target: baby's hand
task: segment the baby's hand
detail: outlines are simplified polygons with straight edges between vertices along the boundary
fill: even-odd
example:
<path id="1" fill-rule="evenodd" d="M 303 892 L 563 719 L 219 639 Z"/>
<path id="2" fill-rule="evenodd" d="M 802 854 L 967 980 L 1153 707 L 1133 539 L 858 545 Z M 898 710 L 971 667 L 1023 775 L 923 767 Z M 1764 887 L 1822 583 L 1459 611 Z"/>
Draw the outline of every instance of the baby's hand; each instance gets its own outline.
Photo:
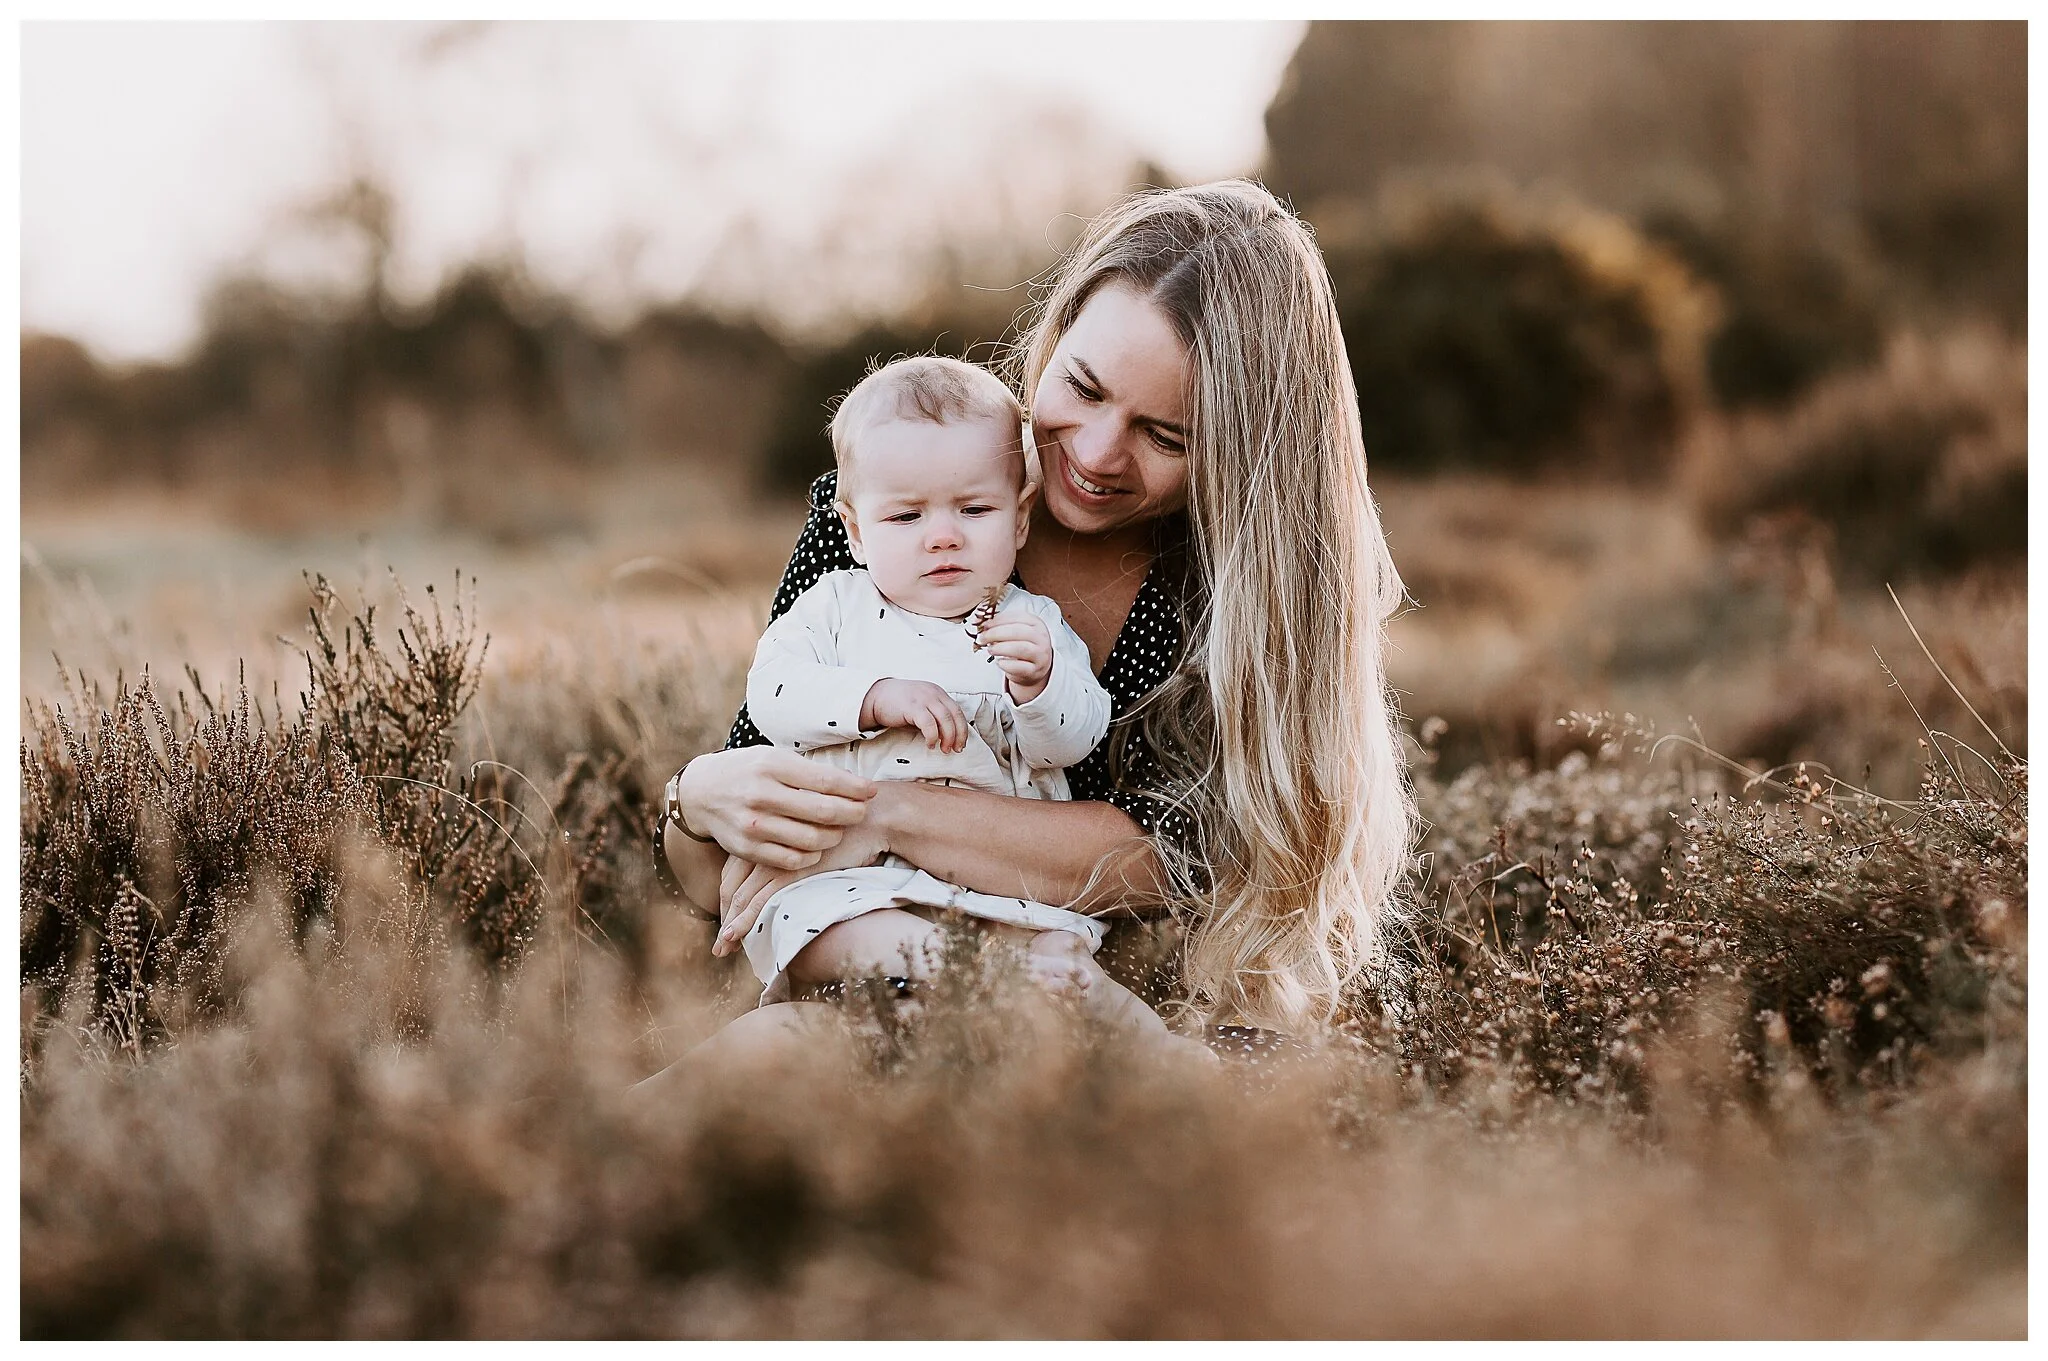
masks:
<path id="1" fill-rule="evenodd" d="M 1005 674 L 1010 695 L 1017 703 L 1027 703 L 1042 694 L 1049 680 L 1054 655 L 1049 631 L 1043 620 L 1028 611 L 999 612 L 985 624 L 978 635 L 978 645 L 987 650 Z"/>
<path id="2" fill-rule="evenodd" d="M 863 730 L 882 728 L 915 728 L 925 737 L 926 745 L 953 754 L 965 749 L 969 725 L 959 704 L 940 686 L 926 681 L 889 678 L 874 682 L 864 698 L 858 721 Z"/>

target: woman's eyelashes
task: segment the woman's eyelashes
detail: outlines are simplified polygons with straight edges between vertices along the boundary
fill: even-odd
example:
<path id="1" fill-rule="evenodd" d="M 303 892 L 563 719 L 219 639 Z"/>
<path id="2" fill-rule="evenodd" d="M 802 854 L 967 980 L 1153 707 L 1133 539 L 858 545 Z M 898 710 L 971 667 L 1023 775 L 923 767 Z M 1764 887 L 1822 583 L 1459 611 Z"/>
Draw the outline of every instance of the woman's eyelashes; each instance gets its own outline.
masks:
<path id="1" fill-rule="evenodd" d="M 1093 406 L 1105 399 L 1103 393 L 1089 384 L 1074 372 L 1068 371 L 1061 376 L 1078 399 Z M 1165 453 L 1178 455 L 1186 453 L 1186 446 L 1184 441 L 1159 427 L 1147 425 L 1147 434 L 1155 446 Z"/>

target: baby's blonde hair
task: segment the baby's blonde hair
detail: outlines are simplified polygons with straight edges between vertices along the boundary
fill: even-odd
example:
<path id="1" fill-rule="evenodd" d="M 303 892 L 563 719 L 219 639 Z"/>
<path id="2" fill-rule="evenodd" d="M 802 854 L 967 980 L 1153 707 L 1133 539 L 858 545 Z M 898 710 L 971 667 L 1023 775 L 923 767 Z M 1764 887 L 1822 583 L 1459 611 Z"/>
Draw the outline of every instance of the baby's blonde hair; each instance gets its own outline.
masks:
<path id="1" fill-rule="evenodd" d="M 957 421 L 988 420 L 1006 423 L 1015 444 L 1020 484 L 1026 475 L 1022 430 L 1024 417 L 1021 403 L 1005 382 L 990 370 L 965 361 L 937 355 L 902 357 L 875 367 L 838 401 L 829 430 L 838 474 L 839 500 L 849 495 L 857 435 L 886 420 L 921 420 L 941 425 Z"/>

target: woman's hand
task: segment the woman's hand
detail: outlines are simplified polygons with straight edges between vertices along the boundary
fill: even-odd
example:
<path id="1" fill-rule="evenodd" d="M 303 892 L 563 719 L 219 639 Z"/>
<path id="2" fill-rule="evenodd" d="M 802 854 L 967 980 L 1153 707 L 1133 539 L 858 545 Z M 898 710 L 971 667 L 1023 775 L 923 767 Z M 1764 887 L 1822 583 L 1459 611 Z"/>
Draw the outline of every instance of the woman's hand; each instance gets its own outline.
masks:
<path id="1" fill-rule="evenodd" d="M 728 853 L 772 870 L 796 870 L 818 865 L 821 854 L 839 845 L 847 830 L 864 822 L 876 783 L 771 746 L 728 749 L 699 755 L 671 780 L 667 792 L 683 815 L 686 832 L 712 838 Z"/>
<path id="2" fill-rule="evenodd" d="M 1028 703 L 1042 694 L 1048 683 L 1054 657 L 1051 636 L 1044 622 L 1029 611 L 1016 610 L 995 614 L 977 635 L 977 646 L 987 649 L 1005 675 L 1011 698 L 1018 703 Z"/>
<path id="3" fill-rule="evenodd" d="M 733 953 L 776 892 L 794 882 L 826 871 L 870 865 L 878 861 L 887 849 L 877 828 L 865 823 L 847 830 L 838 843 L 807 867 L 790 870 L 771 869 L 737 856 L 728 858 L 720 882 L 720 916 L 723 924 L 713 943 L 711 952 L 717 957 Z"/>

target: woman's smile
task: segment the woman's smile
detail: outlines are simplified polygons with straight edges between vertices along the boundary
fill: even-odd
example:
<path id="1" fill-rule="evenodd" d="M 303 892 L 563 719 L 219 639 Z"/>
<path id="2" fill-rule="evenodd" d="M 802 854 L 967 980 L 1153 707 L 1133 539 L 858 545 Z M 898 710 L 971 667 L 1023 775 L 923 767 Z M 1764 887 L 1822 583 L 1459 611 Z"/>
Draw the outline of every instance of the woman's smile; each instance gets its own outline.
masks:
<path id="1" fill-rule="evenodd" d="M 1179 510 L 1186 505 L 1188 472 L 1187 429 L 1188 355 L 1169 321 L 1153 302 L 1127 286 L 1111 282 L 1089 299 L 1055 348 L 1034 392 L 1032 422 L 1046 484 L 1044 503 L 1048 514 L 1072 532 L 1093 534 L 1110 533 Z"/>
<path id="2" fill-rule="evenodd" d="M 1061 461 L 1074 488 L 1086 496 L 1104 498 L 1127 493 L 1118 488 L 1099 483 L 1083 475 L 1078 466 L 1069 455 L 1064 455 Z"/>

